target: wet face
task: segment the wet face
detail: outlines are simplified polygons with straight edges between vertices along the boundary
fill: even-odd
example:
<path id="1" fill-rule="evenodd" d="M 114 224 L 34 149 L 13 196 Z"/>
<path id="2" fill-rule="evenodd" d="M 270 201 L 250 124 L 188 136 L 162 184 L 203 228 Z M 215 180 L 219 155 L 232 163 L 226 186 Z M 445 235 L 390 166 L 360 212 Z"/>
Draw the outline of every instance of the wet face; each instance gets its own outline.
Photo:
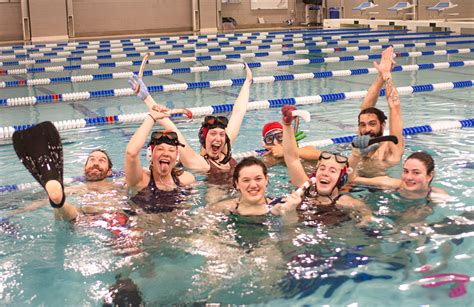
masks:
<path id="1" fill-rule="evenodd" d="M 100 181 L 105 179 L 111 175 L 112 171 L 109 167 L 109 161 L 107 157 L 104 153 L 99 151 L 95 151 L 90 154 L 86 162 L 84 170 L 86 181 Z"/>
<path id="2" fill-rule="evenodd" d="M 408 159 L 405 163 L 403 169 L 401 178 L 402 182 L 403 188 L 409 191 L 428 191 L 430 183 L 434 176 L 434 171 L 427 175 L 427 169 L 424 163 L 417 159 Z"/>
<path id="3" fill-rule="evenodd" d="M 376 114 L 370 113 L 366 113 L 368 114 L 364 114 L 360 115 L 360 117 L 358 127 L 359 131 L 359 135 L 368 135 L 373 138 L 375 137 L 379 137 L 383 135 L 383 131 L 385 127 L 385 122 L 383 123 L 380 122 Z"/>
<path id="4" fill-rule="evenodd" d="M 329 159 L 325 159 L 320 161 L 316 174 L 316 189 L 320 195 L 330 196 L 334 189 L 339 179 L 343 166 L 343 165 L 339 163 L 333 158 Z"/>
<path id="5" fill-rule="evenodd" d="M 266 191 L 266 187 L 268 183 L 268 176 L 265 175 L 261 166 L 257 165 L 253 165 L 244 167 L 240 170 L 238 179 L 235 183 L 236 188 L 241 192 L 242 201 L 252 204 L 259 204 L 265 196 Z"/>
<path id="6" fill-rule="evenodd" d="M 152 164 L 153 170 L 161 176 L 168 175 L 176 164 L 177 158 L 178 153 L 177 146 L 171 145 L 164 143 L 155 146 L 153 150 L 152 159 Z"/>
<path id="7" fill-rule="evenodd" d="M 205 144 L 206 145 L 205 150 L 207 154 L 211 159 L 218 160 L 219 158 L 220 153 L 224 151 L 226 144 L 226 133 L 224 129 L 220 128 L 214 128 L 209 130 L 206 137 Z"/>

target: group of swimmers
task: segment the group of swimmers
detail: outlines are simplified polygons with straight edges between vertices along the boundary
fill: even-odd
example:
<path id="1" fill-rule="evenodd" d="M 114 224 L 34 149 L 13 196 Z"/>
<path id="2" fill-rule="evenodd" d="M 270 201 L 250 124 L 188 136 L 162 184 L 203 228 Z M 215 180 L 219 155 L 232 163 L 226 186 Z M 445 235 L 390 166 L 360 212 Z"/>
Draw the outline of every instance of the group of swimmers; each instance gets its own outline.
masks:
<path id="1" fill-rule="evenodd" d="M 196 181 L 193 171 L 203 172 L 208 175 L 208 184 L 231 185 L 239 193 L 237 198 L 218 199 L 206 205 L 209 210 L 237 216 L 281 216 L 286 221 L 295 223 L 336 225 L 349 219 L 356 219 L 359 226 L 366 226 L 372 219 L 372 211 L 362 200 L 353 197 L 343 189 L 348 183 L 383 187 L 399 191 L 401 195 L 409 199 L 430 199 L 432 192 L 445 193 L 440 189 L 431 187 L 435 168 L 433 159 L 429 154 L 422 152 L 413 153 L 404 161 L 401 179 L 385 177 L 385 170 L 399 164 L 404 152 L 400 99 L 391 74 L 394 63 L 393 47 L 389 47 L 383 51 L 380 63 L 373 62 L 378 74 L 365 96 L 358 118 L 358 134 L 353 141 L 353 149 L 349 157 L 308 146 L 299 149 L 295 132 L 298 118 L 295 106 L 282 106 L 282 122 L 270 122 L 264 125 L 262 132 L 262 144 L 268 151 L 262 158 L 250 157 L 237 162 L 232 156 L 232 148 L 246 113 L 253 73 L 246 64 L 246 79 L 234 104 L 230 118 L 223 116 L 205 116 L 198 133 L 200 147 L 199 151 L 193 150 L 179 129 L 169 118 L 174 111 L 156 103 L 149 93 L 145 83 L 135 75 L 129 82 L 132 88 L 148 107 L 148 113 L 126 147 L 124 168 L 126 188 L 134 210 L 120 210 L 120 215 L 114 215 L 113 225 L 128 223 L 128 215 L 140 212 L 151 214 L 176 211 L 186 197 L 185 188 L 192 186 Z M 75 206 L 66 201 L 66 191 L 63 184 L 63 165 L 62 146 L 58 131 L 51 122 L 43 122 L 27 130 L 15 132 L 13 139 L 15 150 L 21 161 L 46 191 L 56 218 L 61 220 L 76 221 L 83 216 L 105 213 L 110 214 L 110 210 L 92 206 Z M 87 189 L 101 192 L 112 189 L 114 184 L 107 179 L 112 173 L 112 162 L 107 152 L 98 148 L 89 154 L 84 167 L 84 176 Z M 269 181 L 268 166 L 285 162 L 292 184 L 299 189 L 283 198 L 273 198 L 266 194 Z M 384 86 L 389 110 L 389 133 L 392 139 L 382 139 L 387 120 L 384 112 L 375 107 L 380 91 Z M 407 222 L 420 222 L 432 212 L 423 210 L 423 214 L 405 217 Z M 315 171 L 309 176 L 301 160 L 315 163 Z M 143 168 L 141 158 L 144 145 L 147 149 L 148 166 Z M 162 129 L 154 130 L 155 125 L 160 125 Z"/>
<path id="2" fill-rule="evenodd" d="M 353 149 L 350 157 L 323 151 L 310 146 L 298 148 L 292 123 L 297 119 L 295 106 L 283 106 L 282 111 L 282 122 L 270 122 L 263 127 L 262 139 L 267 152 L 262 159 L 246 158 L 238 163 L 232 156 L 232 149 L 247 109 L 252 78 L 252 72 L 246 64 L 246 79 L 235 102 L 230 118 L 222 116 L 205 116 L 198 134 L 201 147 L 198 153 L 193 150 L 170 117 L 172 110 L 155 102 L 142 79 L 135 76 L 129 80 L 131 86 L 148 107 L 148 114 L 127 145 L 125 156 L 125 182 L 128 189 L 133 195 L 131 199 L 133 203 L 148 213 L 173 211 L 182 199 L 182 189 L 195 183 L 196 179 L 190 171 L 207 172 L 211 184 L 231 184 L 240 193 L 237 198 L 223 200 L 207 205 L 214 210 L 241 215 L 263 215 L 267 214 L 297 216 L 296 220 L 314 219 L 324 221 L 321 216 L 339 215 L 343 212 L 358 217 L 359 224 L 366 225 L 372 218 L 371 210 L 360 200 L 340 192 L 348 182 L 385 187 L 395 189 L 408 198 L 427 198 L 432 191 L 443 193 L 440 189 L 431 188 L 431 182 L 434 176 L 434 161 L 428 153 L 418 152 L 408 157 L 404 164 L 401 180 L 384 176 L 386 169 L 399 163 L 404 152 L 400 99 L 391 74 L 394 63 L 393 47 L 389 47 L 383 51 L 380 63 L 374 62 L 378 75 L 365 96 L 358 119 L 358 133 L 353 142 Z M 62 147 L 58 132 L 51 123 L 43 123 L 32 128 L 15 133 L 13 140 L 16 152 L 24 164 L 45 189 L 58 219 L 73 221 L 82 213 L 90 213 L 90 211 L 77 208 L 66 201 L 62 177 Z M 285 197 L 275 200 L 267 196 L 266 189 L 269 180 L 267 166 L 284 161 L 292 184 L 297 188 L 306 184 L 304 196 L 301 189 Z M 112 161 L 104 150 L 93 150 L 87 159 L 84 170 L 85 178 L 91 188 L 106 184 L 112 170 Z M 389 132 L 397 141 L 370 142 L 383 135 L 387 120 L 384 112 L 375 107 L 380 90 L 385 86 L 389 112 Z M 301 159 L 316 162 L 316 171 L 310 177 L 301 163 Z M 141 152 L 148 139 L 147 149 L 148 167 L 144 169 L 141 163 Z M 157 123 L 164 129 L 152 131 Z M 186 170 L 178 167 L 179 162 Z"/>

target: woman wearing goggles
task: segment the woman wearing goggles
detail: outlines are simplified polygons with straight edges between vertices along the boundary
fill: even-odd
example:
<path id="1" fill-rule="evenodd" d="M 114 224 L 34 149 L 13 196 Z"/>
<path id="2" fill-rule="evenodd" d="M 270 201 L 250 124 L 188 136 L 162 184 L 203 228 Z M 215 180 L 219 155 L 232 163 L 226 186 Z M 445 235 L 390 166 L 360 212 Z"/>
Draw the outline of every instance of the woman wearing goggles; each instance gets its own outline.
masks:
<path id="1" fill-rule="evenodd" d="M 179 141 L 177 132 L 166 130 L 153 131 L 147 147 L 147 156 L 149 163 L 148 171 L 142 168 L 140 156 L 141 151 L 157 119 L 163 119 L 166 115 L 160 112 L 151 110 L 130 140 L 126 148 L 125 169 L 125 177 L 128 188 L 139 192 L 131 198 L 133 202 L 143 208 L 146 212 L 153 213 L 167 211 L 172 211 L 175 206 L 180 202 L 180 187 L 187 186 L 195 182 L 195 178 L 191 173 L 177 169 L 176 164 L 178 160 L 178 149 L 186 146 Z"/>
<path id="2" fill-rule="evenodd" d="M 315 184 L 307 195 L 308 201 L 300 205 L 297 209 L 300 213 L 300 217 L 306 222 L 310 222 L 313 220 L 324 223 L 326 219 L 335 223 L 346 220 L 355 213 L 359 218 L 359 225 L 366 225 L 371 219 L 371 211 L 367 208 L 363 202 L 348 195 L 341 194 L 341 190 L 348 180 L 348 171 L 349 165 L 346 157 L 328 152 L 321 152 L 316 166 L 316 170 L 314 174 L 315 180 Z M 296 140 L 291 125 L 294 118 L 290 112 L 297 109 L 293 106 L 285 106 L 282 108 L 283 118 L 283 144 L 284 159 L 287 166 L 291 181 L 296 186 L 302 186 L 309 179 L 299 159 Z M 324 216 L 318 216 L 318 211 L 324 211 Z"/>
<path id="3" fill-rule="evenodd" d="M 146 86 L 142 80 L 131 79 L 132 90 L 139 87 L 139 97 L 142 97 L 149 109 L 159 113 L 152 119 L 145 119 L 152 124 L 156 121 L 167 130 L 175 131 L 178 136 L 179 142 L 186 146 L 178 148 L 182 164 L 186 167 L 195 170 L 205 171 L 211 173 L 227 173 L 230 180 L 236 162 L 231 157 L 231 147 L 237 136 L 246 111 L 249 98 L 249 89 L 252 82 L 252 74 L 248 66 L 245 64 L 246 74 L 246 79 L 234 104 L 232 115 L 228 121 L 226 117 L 218 116 L 207 116 L 204 120 L 199 131 L 199 140 L 201 145 L 201 149 L 199 153 L 195 151 L 189 146 L 184 137 L 178 130 L 174 123 L 169 118 L 169 111 L 166 107 L 156 104 L 153 98 L 147 93 L 140 93 L 146 90 Z"/>

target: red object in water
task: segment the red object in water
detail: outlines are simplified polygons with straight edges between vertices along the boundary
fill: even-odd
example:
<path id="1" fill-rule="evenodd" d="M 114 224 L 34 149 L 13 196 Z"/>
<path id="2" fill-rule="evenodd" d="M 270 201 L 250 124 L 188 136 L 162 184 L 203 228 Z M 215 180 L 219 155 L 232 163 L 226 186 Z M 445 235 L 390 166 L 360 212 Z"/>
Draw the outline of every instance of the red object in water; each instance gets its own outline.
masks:
<path id="1" fill-rule="evenodd" d="M 470 276 L 462 274 L 452 273 L 443 273 L 439 274 L 435 274 L 426 276 L 422 279 L 422 287 L 429 288 L 434 288 L 446 284 L 453 282 L 456 285 L 450 290 L 449 295 L 452 299 L 463 295 L 467 293 L 466 289 L 465 284 L 470 281 Z"/>

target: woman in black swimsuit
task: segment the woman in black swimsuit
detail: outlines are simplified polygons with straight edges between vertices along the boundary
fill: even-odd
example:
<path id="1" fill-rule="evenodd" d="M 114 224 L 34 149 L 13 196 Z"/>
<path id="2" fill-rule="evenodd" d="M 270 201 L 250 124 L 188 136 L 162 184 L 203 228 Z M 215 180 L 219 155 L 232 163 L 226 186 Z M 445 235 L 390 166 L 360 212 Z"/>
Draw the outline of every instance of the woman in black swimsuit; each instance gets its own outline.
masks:
<path id="1" fill-rule="evenodd" d="M 191 173 L 176 169 L 176 164 L 178 156 L 178 147 L 185 146 L 178 141 L 177 133 L 170 131 L 155 131 L 151 136 L 147 151 L 147 155 L 150 162 L 149 170 L 144 170 L 141 164 L 140 153 L 151 130 L 157 119 L 162 118 L 163 114 L 152 110 L 148 114 L 129 142 L 126 149 L 125 170 L 125 177 L 128 187 L 134 192 L 139 191 L 132 199 L 133 201 L 147 212 L 152 213 L 156 212 L 171 211 L 171 207 L 180 201 L 179 197 L 180 193 L 178 188 L 189 185 L 195 182 L 195 178 Z"/>
<path id="2" fill-rule="evenodd" d="M 327 152 L 322 152 L 319 157 L 316 170 L 314 175 L 315 179 L 315 183 L 312 187 L 306 194 L 308 202 L 305 202 L 297 208 L 301 219 L 306 223 L 319 222 L 325 223 L 326 219 L 331 224 L 337 224 L 347 219 L 355 212 L 359 219 L 359 226 L 366 225 L 371 219 L 372 215 L 370 210 L 363 202 L 348 195 L 340 193 L 341 188 L 346 184 L 348 177 L 348 158 Z M 294 118 L 291 112 L 297 109 L 293 106 L 287 106 L 282 107 L 283 119 L 283 145 L 284 159 L 287 166 L 291 181 L 296 186 L 302 186 L 309 179 L 302 165 L 298 155 L 297 145 L 291 124 Z"/>

